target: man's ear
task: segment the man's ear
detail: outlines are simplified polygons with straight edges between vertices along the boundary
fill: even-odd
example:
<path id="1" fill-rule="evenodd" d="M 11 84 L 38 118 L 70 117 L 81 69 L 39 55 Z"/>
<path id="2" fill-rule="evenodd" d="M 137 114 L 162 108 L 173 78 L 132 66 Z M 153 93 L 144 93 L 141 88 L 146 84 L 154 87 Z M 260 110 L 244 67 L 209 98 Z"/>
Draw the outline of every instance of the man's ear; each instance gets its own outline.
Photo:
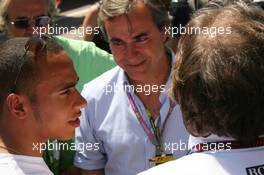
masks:
<path id="1" fill-rule="evenodd" d="M 16 94 L 12 93 L 8 95 L 6 99 L 6 103 L 8 111 L 13 115 L 11 116 L 18 118 L 18 119 L 22 119 L 26 118 L 28 110 L 28 107 L 27 98 L 23 96 Z"/>
<path id="2" fill-rule="evenodd" d="M 165 29 L 160 31 L 162 35 L 162 39 L 163 43 L 165 43 L 170 39 L 170 35 L 166 32 L 168 31 L 164 31 L 167 29 L 165 27 Z"/>

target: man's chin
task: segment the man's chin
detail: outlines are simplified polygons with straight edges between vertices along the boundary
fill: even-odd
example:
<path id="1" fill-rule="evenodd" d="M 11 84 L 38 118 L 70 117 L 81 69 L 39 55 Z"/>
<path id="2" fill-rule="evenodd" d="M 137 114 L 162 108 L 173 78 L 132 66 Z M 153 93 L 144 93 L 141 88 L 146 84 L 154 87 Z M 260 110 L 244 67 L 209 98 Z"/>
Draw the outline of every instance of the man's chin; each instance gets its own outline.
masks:
<path id="1" fill-rule="evenodd" d="M 72 131 L 72 132 L 65 134 L 64 132 L 64 135 L 57 136 L 55 139 L 62 141 L 67 141 L 73 138 L 74 138 L 75 132 L 76 131 Z"/>
<path id="2" fill-rule="evenodd" d="M 145 75 L 144 71 L 140 72 L 126 72 L 127 75 L 130 80 L 137 81 L 141 81 L 141 82 L 146 80 L 145 76 L 143 75 Z"/>
<path id="3" fill-rule="evenodd" d="M 130 67 L 125 70 L 125 71 L 129 77 L 132 77 L 130 78 L 135 77 L 140 78 L 146 74 L 146 72 L 145 67 L 141 66 L 139 67 Z"/>

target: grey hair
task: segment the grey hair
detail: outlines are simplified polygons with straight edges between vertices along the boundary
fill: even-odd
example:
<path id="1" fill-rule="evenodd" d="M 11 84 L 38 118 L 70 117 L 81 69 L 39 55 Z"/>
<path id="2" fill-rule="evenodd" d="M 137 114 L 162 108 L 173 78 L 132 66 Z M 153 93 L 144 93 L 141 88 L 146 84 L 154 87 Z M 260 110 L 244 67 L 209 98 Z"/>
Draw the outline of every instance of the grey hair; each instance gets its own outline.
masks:
<path id="1" fill-rule="evenodd" d="M 104 26 L 104 21 L 121 15 L 128 14 L 129 12 L 132 8 L 135 3 L 139 1 L 143 2 L 150 10 L 152 14 L 153 20 L 156 25 L 159 29 L 161 31 L 163 31 L 167 25 L 168 26 L 170 24 L 169 15 L 167 8 L 165 4 L 162 0 L 103 0 L 101 4 L 101 6 L 99 12 L 98 22 L 102 31 L 106 35 L 105 29 Z"/>

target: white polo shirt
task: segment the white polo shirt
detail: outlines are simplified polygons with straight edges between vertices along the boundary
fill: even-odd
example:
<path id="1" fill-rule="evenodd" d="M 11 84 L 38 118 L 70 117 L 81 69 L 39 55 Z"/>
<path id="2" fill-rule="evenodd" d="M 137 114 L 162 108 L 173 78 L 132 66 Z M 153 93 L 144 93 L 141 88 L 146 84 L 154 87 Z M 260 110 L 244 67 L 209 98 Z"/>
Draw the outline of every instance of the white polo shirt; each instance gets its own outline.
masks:
<path id="1" fill-rule="evenodd" d="M 19 155 L 9 154 L 2 154 L 1 152 L 0 157 L 0 174 L 11 175 L 53 175 L 53 174 L 49 169 L 45 163 L 42 157 L 36 157 Z"/>
<path id="2" fill-rule="evenodd" d="M 177 160 L 169 162 L 165 164 L 156 167 L 144 172 L 137 174 L 140 175 L 195 175 L 256 175 L 264 175 L 264 146 L 261 146 L 244 149 L 237 149 L 209 151 L 198 153 L 193 153 Z M 205 143 L 205 139 L 208 142 L 216 142 L 222 139 L 213 136 L 209 139 L 197 138 L 192 138 L 192 143 Z"/>

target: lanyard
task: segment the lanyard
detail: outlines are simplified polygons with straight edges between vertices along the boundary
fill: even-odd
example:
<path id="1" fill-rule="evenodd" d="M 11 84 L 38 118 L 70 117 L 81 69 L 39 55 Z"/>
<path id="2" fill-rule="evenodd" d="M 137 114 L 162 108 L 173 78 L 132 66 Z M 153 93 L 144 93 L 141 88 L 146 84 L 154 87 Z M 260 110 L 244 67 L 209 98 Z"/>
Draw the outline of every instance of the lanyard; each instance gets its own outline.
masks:
<path id="1" fill-rule="evenodd" d="M 150 116 L 150 121 L 153 132 L 149 129 L 146 123 L 140 113 L 138 109 L 132 96 L 129 92 L 126 92 L 131 106 L 141 126 L 145 132 L 149 139 L 156 148 L 156 155 L 161 155 L 162 153 L 161 138 L 167 122 L 172 112 L 175 105 L 173 101 L 170 98 L 170 105 L 169 110 L 167 114 L 161 130 L 159 128 L 160 123 L 160 119 L 159 117 L 158 126 L 155 126 L 154 121 Z"/>
<path id="2" fill-rule="evenodd" d="M 249 144 L 240 142 L 241 141 L 227 141 L 213 142 L 209 142 L 201 143 L 194 145 L 191 149 L 188 154 L 197 153 L 208 151 L 223 150 L 237 149 L 241 149 L 257 147 L 264 146 L 264 137 L 260 138 L 259 138 L 254 142 Z M 222 145 L 220 149 L 218 146 L 215 145 L 220 145 L 220 144 Z M 230 146 L 227 146 L 228 145 Z"/>

